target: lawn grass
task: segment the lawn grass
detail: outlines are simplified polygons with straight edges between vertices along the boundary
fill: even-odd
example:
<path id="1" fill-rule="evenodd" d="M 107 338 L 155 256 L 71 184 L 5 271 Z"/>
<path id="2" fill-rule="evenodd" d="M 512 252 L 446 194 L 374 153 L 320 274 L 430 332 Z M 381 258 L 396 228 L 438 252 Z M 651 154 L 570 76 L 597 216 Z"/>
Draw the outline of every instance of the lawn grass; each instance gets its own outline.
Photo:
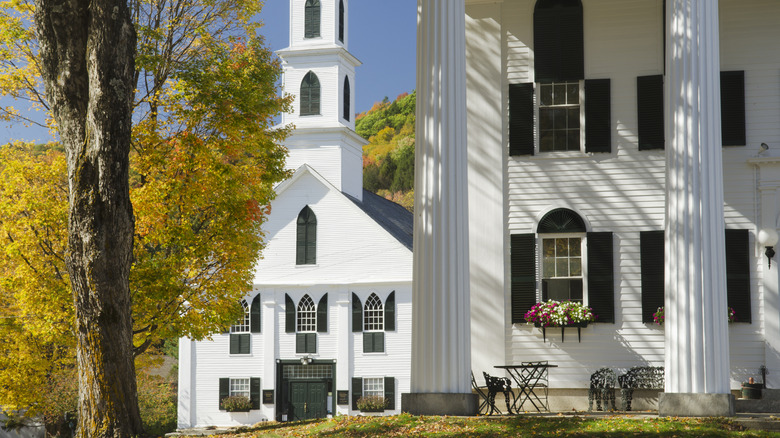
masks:
<path id="1" fill-rule="evenodd" d="M 226 437 L 244 438 L 253 437 L 348 437 L 352 438 L 373 437 L 441 437 L 454 438 L 477 437 L 606 437 L 612 438 L 625 437 L 780 437 L 780 433 L 774 432 L 745 430 L 737 423 L 728 419 L 672 418 L 592 417 L 567 416 L 549 417 L 524 416 L 502 417 L 419 417 L 404 414 L 390 417 L 353 417 L 342 416 L 332 419 L 301 422 L 275 423 L 244 429 Z"/>

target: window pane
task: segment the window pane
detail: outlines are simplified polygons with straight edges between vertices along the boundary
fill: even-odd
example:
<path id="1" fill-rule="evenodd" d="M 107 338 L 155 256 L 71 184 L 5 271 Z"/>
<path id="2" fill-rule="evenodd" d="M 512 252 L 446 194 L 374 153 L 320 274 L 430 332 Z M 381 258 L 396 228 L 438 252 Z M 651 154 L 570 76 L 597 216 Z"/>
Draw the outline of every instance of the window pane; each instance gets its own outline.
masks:
<path id="1" fill-rule="evenodd" d="M 567 104 L 579 104 L 579 83 L 568 83 L 567 86 Z"/>
<path id="2" fill-rule="evenodd" d="M 566 109 L 561 108 L 559 109 L 555 109 L 551 111 L 553 115 L 553 125 L 554 129 L 559 130 L 566 129 Z"/>
<path id="3" fill-rule="evenodd" d="M 568 258 L 560 258 L 556 260 L 556 277 L 568 277 L 569 275 Z"/>
<path id="4" fill-rule="evenodd" d="M 555 259 L 552 257 L 545 257 L 543 263 L 543 278 L 551 278 L 555 276 Z"/>
<path id="5" fill-rule="evenodd" d="M 569 241 L 569 247 L 570 255 L 573 257 L 581 257 L 581 238 L 570 238 Z"/>
<path id="6" fill-rule="evenodd" d="M 580 128 L 579 113 L 579 108 L 571 108 L 567 110 L 568 112 L 567 116 L 568 118 L 567 123 L 569 129 L 576 128 Z"/>
<path id="7" fill-rule="evenodd" d="M 544 152 L 553 151 L 554 149 L 554 131 L 546 131 L 544 132 L 540 132 L 540 151 Z"/>
<path id="8" fill-rule="evenodd" d="M 559 257 L 565 257 L 569 255 L 568 246 L 568 239 L 564 238 L 557 238 L 556 241 L 556 256 Z"/>
<path id="9" fill-rule="evenodd" d="M 570 276 L 582 276 L 582 265 L 581 258 L 577 257 L 572 257 L 570 260 Z"/>
<path id="10" fill-rule="evenodd" d="M 540 95 L 541 105 L 547 106 L 548 105 L 552 105 L 552 86 L 548 84 L 541 84 L 540 87 Z"/>
<path id="11" fill-rule="evenodd" d="M 555 240 L 553 239 L 544 239 L 543 242 L 543 253 L 544 257 L 554 257 L 555 255 Z"/>
<path id="12" fill-rule="evenodd" d="M 580 150 L 580 130 L 568 130 L 567 133 L 567 150 L 571 150 L 575 151 Z"/>
<path id="13" fill-rule="evenodd" d="M 553 103 L 556 105 L 566 105 L 566 84 L 554 84 L 553 99 Z"/>
<path id="14" fill-rule="evenodd" d="M 554 123 L 553 113 L 551 110 L 542 108 L 539 112 L 539 122 L 540 130 L 544 131 L 545 130 L 553 129 Z"/>

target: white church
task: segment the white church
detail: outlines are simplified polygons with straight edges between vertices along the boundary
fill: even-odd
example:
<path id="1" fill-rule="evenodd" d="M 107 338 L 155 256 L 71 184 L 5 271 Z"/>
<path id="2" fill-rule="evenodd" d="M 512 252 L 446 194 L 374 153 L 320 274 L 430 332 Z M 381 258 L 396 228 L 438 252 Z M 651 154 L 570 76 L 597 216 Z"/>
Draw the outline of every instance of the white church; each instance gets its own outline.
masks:
<path id="1" fill-rule="evenodd" d="M 287 165 L 295 173 L 276 188 L 277 195 L 265 228 L 267 245 L 255 270 L 254 287 L 244 298 L 245 317 L 226 333 L 214 335 L 212 342 L 180 339 L 178 428 L 251 424 L 263 421 L 291 421 L 345 414 L 361 414 L 356 402 L 363 396 L 378 396 L 388 399 L 383 414 L 399 413 L 401 393 L 409 391 L 411 326 L 412 214 L 400 206 L 362 189 L 362 146 L 367 142 L 355 133 L 354 106 L 355 68 L 361 64 L 348 50 L 348 0 L 290 0 L 290 46 L 278 52 L 283 64 L 283 91 L 295 95 L 294 112 L 283 115 L 282 124 L 295 124 L 295 129 L 284 145 L 290 150 Z M 228 412 L 222 402 L 229 396 L 248 396 L 253 406 L 246 412 Z"/>

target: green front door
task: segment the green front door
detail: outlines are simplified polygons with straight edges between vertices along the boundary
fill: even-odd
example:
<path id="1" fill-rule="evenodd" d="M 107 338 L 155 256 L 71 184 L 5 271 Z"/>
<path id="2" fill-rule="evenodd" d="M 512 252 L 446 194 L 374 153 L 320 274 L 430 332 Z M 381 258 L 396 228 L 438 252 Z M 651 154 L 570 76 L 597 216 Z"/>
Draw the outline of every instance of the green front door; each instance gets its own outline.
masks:
<path id="1" fill-rule="evenodd" d="M 327 409 L 327 386 L 326 382 L 316 381 L 294 381 L 290 383 L 290 396 L 292 407 L 291 420 L 296 421 L 314 418 L 322 418 L 326 417 Z"/>

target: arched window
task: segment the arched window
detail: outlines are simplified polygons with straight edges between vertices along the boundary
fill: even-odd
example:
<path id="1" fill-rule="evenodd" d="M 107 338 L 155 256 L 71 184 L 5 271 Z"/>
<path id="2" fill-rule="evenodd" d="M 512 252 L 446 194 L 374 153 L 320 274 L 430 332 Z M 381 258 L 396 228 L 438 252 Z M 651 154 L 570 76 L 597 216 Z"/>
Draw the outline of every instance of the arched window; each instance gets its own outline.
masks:
<path id="1" fill-rule="evenodd" d="M 316 325 L 317 319 L 315 303 L 307 293 L 300 301 L 297 308 L 296 317 L 296 331 L 299 333 L 316 332 Z"/>
<path id="2" fill-rule="evenodd" d="M 320 0 L 307 0 L 305 4 L 305 31 L 304 38 L 314 38 L 320 36 Z"/>
<path id="3" fill-rule="evenodd" d="M 372 293 L 367 300 L 364 309 L 364 331 L 384 331 L 384 311 L 382 302 L 376 294 Z"/>
<path id="4" fill-rule="evenodd" d="M 241 304 L 243 309 L 243 314 L 235 324 L 230 327 L 230 337 L 229 348 L 230 354 L 251 354 L 250 323 L 250 307 L 245 300 L 241 300 Z"/>
<path id="5" fill-rule="evenodd" d="M 339 5 L 339 41 L 343 43 L 344 41 L 345 18 L 345 10 L 343 0 L 340 0 Z"/>
<path id="6" fill-rule="evenodd" d="M 350 120 L 350 84 L 348 78 L 349 77 L 345 77 L 344 83 L 343 98 L 343 105 L 344 109 L 343 114 L 343 118 L 348 121 Z"/>
<path id="7" fill-rule="evenodd" d="M 583 246 L 586 229 L 584 221 L 578 214 L 571 210 L 560 208 L 551 211 L 544 216 L 540 222 L 537 231 L 540 235 L 542 246 L 542 294 L 543 300 L 553 299 L 562 301 L 567 300 L 583 302 Z"/>
<path id="8" fill-rule="evenodd" d="M 250 308 L 245 300 L 241 300 L 241 304 L 244 311 L 242 316 L 230 329 L 230 333 L 250 333 Z"/>
<path id="9" fill-rule="evenodd" d="M 317 221 L 314 212 L 307 206 L 300 211 L 297 221 L 297 229 L 296 260 L 296 265 L 316 264 L 316 234 Z"/>
<path id="10" fill-rule="evenodd" d="M 305 75 L 301 84 L 300 97 L 300 113 L 302 116 L 311 115 L 320 115 L 320 83 L 316 75 L 310 71 Z"/>

